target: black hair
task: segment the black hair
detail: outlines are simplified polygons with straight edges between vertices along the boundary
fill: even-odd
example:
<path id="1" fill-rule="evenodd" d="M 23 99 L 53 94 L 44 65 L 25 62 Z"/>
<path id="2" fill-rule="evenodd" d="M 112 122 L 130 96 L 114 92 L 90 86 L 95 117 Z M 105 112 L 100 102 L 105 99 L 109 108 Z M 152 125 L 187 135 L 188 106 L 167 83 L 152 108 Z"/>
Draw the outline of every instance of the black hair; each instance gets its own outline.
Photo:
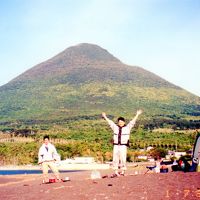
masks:
<path id="1" fill-rule="evenodd" d="M 46 134 L 43 138 L 43 140 L 48 139 L 49 141 L 49 136 L 47 135 Z"/>
<path id="2" fill-rule="evenodd" d="M 124 117 L 120 117 L 116 120 L 119 122 L 120 121 L 124 121 L 125 123 L 125 118 Z"/>

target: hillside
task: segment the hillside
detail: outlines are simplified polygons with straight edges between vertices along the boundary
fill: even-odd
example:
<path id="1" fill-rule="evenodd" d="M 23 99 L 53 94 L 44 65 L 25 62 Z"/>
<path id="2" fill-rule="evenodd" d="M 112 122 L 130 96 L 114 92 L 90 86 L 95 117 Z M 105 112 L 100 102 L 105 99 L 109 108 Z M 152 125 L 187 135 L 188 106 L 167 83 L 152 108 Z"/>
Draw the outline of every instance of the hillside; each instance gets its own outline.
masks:
<path id="1" fill-rule="evenodd" d="M 98 119 L 101 112 L 104 111 L 112 115 L 125 115 L 130 118 L 138 107 L 144 110 L 144 118 L 158 117 L 171 118 L 179 118 L 194 119 L 194 116 L 200 116 L 200 98 L 172 84 L 158 76 L 140 67 L 126 65 L 112 55 L 106 50 L 96 45 L 83 43 L 79 45 L 73 46 L 68 48 L 54 57 L 46 61 L 31 68 L 5 85 L 0 87 L 0 124 L 9 124 L 18 121 L 34 124 L 51 122 L 60 123 L 66 120 L 71 120 L 79 118 L 89 118 Z"/>

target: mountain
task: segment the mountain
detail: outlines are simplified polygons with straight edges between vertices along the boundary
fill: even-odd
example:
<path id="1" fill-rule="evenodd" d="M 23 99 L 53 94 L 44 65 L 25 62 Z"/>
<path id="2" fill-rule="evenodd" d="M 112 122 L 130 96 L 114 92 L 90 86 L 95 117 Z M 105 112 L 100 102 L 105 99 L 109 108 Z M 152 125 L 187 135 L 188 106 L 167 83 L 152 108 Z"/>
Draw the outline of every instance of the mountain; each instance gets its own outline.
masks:
<path id="1" fill-rule="evenodd" d="M 67 49 L 61 53 L 45 62 L 38 65 L 32 68 L 16 78 L 9 83 L 8 86 L 12 85 L 17 84 L 27 83 L 28 80 L 33 82 L 40 81 L 53 81 L 57 83 L 75 84 L 86 83 L 93 81 L 107 81 L 112 80 L 118 82 L 129 82 L 139 86 L 144 86 L 157 87 L 161 86 L 168 87 L 175 87 L 166 81 L 155 75 L 139 67 L 134 67 L 123 64 L 122 62 L 110 54 L 110 53 L 96 45 L 86 44 L 79 44 L 81 45 L 74 46 Z"/>
<path id="2" fill-rule="evenodd" d="M 103 111 L 113 115 L 125 115 L 130 118 L 137 109 L 141 108 L 145 111 L 143 115 L 147 118 L 153 117 L 180 118 L 180 117 L 189 119 L 200 116 L 200 98 L 173 84 L 150 72 L 140 67 L 127 65 L 123 63 L 104 49 L 96 45 L 84 43 L 70 47 L 65 50 L 54 57 L 33 67 L 0 88 L 0 123 L 3 124 L 21 121 L 35 123 L 47 121 L 53 121 L 58 123 L 68 119 L 75 119 L 83 117 L 99 117 L 100 113 Z"/>

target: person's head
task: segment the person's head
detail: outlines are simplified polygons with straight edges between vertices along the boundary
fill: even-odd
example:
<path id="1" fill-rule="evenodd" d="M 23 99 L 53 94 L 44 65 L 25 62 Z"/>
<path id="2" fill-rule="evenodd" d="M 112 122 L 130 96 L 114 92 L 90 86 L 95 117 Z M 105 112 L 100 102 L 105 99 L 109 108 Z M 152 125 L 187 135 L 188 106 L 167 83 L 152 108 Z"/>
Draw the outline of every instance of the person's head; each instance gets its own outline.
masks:
<path id="1" fill-rule="evenodd" d="M 49 136 L 47 135 L 46 134 L 43 138 L 44 143 L 47 145 L 49 142 Z"/>
<path id="2" fill-rule="evenodd" d="M 123 117 L 119 117 L 117 120 L 118 124 L 118 126 L 123 127 L 125 124 L 125 119 Z"/>

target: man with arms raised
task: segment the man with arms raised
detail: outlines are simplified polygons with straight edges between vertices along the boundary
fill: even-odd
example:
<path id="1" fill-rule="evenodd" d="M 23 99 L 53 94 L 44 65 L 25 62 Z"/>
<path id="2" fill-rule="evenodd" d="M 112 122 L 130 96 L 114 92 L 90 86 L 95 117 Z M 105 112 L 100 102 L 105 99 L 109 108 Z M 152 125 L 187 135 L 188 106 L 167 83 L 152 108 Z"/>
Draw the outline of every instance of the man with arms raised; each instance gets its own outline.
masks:
<path id="1" fill-rule="evenodd" d="M 127 151 L 127 147 L 129 144 L 130 133 L 135 124 L 137 119 L 142 112 L 142 110 L 138 110 L 135 116 L 126 126 L 125 121 L 126 120 L 122 117 L 119 117 L 116 124 L 106 116 L 106 113 L 102 112 L 102 117 L 107 121 L 113 131 L 113 146 L 114 144 L 113 151 L 113 168 L 115 171 L 115 173 L 110 177 L 116 177 L 122 175 L 124 175 L 127 168 L 126 167 Z M 119 169 L 121 169 L 121 172 L 119 172 Z"/>

